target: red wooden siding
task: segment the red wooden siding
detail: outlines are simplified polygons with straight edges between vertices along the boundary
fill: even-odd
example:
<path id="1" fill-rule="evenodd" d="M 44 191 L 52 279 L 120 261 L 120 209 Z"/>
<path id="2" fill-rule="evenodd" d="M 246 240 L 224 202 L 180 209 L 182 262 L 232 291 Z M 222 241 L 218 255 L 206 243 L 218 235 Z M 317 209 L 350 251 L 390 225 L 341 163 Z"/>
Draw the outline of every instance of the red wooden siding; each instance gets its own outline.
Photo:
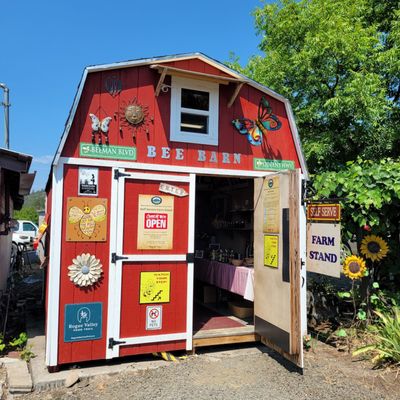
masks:
<path id="1" fill-rule="evenodd" d="M 99 198 L 108 198 L 107 221 L 107 242 L 66 242 L 67 197 L 74 197 L 78 195 L 78 167 L 66 165 L 64 172 L 63 212 L 62 235 L 61 260 L 59 322 L 59 335 L 58 360 L 59 364 L 74 362 L 85 361 L 105 358 L 107 321 L 108 284 L 109 274 L 109 246 L 110 228 L 109 224 L 110 212 L 111 176 L 111 169 L 99 168 L 99 184 L 98 188 Z M 86 302 L 102 302 L 102 338 L 97 340 L 68 343 L 64 343 L 64 323 L 65 305 L 68 304 L 87 303 Z M 103 275 L 98 284 L 88 288 L 81 288 L 76 286 L 69 280 L 68 273 L 68 266 L 72 264 L 72 259 L 83 253 L 89 253 L 94 255 L 101 260 L 103 267 Z"/>
<path id="2" fill-rule="evenodd" d="M 170 121 L 170 102 L 171 90 L 156 97 L 154 93 L 160 74 L 146 66 L 140 66 L 117 70 L 89 73 L 62 156 L 79 157 L 79 142 L 91 142 L 91 122 L 88 113 L 94 113 L 101 119 L 107 116 L 112 117 L 109 134 L 111 145 L 135 146 L 137 150 L 137 162 L 231 169 L 253 170 L 253 158 L 293 160 L 296 167 L 300 167 L 285 108 L 283 103 L 248 85 L 244 85 L 231 108 L 227 108 L 227 104 L 235 88 L 235 84 L 220 85 L 219 116 L 219 146 L 189 144 L 169 141 Z M 270 104 L 274 114 L 278 116 L 283 125 L 279 131 L 271 131 L 264 137 L 262 146 L 251 146 L 245 135 L 241 135 L 232 125 L 232 120 L 243 117 L 253 119 L 257 117 L 258 104 L 262 96 L 266 97 Z M 132 127 L 122 126 L 121 112 L 135 97 L 141 105 L 148 106 L 148 135 L 143 129 L 139 129 L 134 140 Z M 198 59 L 193 59 L 162 64 L 190 70 L 225 76 L 225 73 Z M 104 88 L 105 80 L 112 75 L 116 76 L 122 81 L 122 92 L 113 98 Z M 157 154 L 155 158 L 147 158 L 147 149 L 149 145 L 157 147 Z M 161 147 L 170 147 L 171 155 L 169 159 L 161 159 Z M 222 163 L 221 152 L 231 153 L 231 164 Z M 198 150 L 207 150 L 207 158 L 205 162 L 198 161 Z M 209 161 L 210 151 L 215 151 L 219 154 L 217 164 Z M 175 160 L 176 149 L 184 149 L 184 160 Z M 241 165 L 233 164 L 233 152 L 241 154 Z M 165 83 L 170 84 L 170 78 L 166 77 Z"/>

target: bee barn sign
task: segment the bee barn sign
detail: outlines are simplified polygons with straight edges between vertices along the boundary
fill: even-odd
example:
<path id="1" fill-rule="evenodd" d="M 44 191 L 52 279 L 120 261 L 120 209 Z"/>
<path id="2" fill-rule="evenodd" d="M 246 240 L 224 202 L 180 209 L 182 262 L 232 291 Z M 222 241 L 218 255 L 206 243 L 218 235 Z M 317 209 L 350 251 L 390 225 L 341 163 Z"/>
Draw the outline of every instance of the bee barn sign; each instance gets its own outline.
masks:
<path id="1" fill-rule="evenodd" d="M 340 224 L 324 223 L 307 223 L 307 271 L 335 277 L 340 277 Z"/>

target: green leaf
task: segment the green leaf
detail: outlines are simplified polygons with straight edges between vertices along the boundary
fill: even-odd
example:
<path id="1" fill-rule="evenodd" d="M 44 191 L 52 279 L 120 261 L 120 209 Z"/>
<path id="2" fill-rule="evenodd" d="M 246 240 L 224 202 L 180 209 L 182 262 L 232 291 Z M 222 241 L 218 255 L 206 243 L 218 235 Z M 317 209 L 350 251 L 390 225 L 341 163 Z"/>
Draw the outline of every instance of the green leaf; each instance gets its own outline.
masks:
<path id="1" fill-rule="evenodd" d="M 373 282 L 372 285 L 373 288 L 378 289 L 379 287 L 379 283 L 377 282 Z"/>
<path id="2" fill-rule="evenodd" d="M 340 329 L 336 332 L 336 334 L 339 338 L 340 337 L 347 337 L 347 333 L 345 329 L 342 328 Z"/>
<path id="3" fill-rule="evenodd" d="M 351 298 L 351 293 L 349 292 L 338 292 L 337 294 L 339 298 Z"/>
<path id="4" fill-rule="evenodd" d="M 357 314 L 357 318 L 362 321 L 366 320 L 367 315 L 365 311 L 363 310 L 359 310 Z"/>

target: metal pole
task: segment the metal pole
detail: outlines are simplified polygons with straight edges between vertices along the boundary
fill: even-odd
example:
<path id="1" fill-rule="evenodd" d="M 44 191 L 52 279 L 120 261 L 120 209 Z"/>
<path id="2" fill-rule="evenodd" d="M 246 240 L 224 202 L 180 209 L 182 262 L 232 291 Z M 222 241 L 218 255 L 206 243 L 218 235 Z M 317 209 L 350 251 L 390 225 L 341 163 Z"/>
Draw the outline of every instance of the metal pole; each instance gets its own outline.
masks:
<path id="1" fill-rule="evenodd" d="M 0 87 L 4 90 L 4 100 L 2 104 L 4 107 L 4 111 L 5 131 L 5 148 L 9 149 L 9 109 L 10 105 L 9 100 L 9 89 L 4 83 L 0 83 Z"/>

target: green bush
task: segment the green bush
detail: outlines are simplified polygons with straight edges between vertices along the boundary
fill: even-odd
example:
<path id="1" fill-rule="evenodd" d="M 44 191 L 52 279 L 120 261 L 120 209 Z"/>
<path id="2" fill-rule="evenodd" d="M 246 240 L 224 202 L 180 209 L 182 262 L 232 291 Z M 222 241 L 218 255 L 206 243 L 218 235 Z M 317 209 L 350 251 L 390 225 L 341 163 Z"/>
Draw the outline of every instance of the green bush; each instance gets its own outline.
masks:
<path id="1" fill-rule="evenodd" d="M 379 318 L 378 322 L 370 328 L 375 334 L 375 343 L 373 344 L 362 347 L 353 352 L 353 355 L 358 355 L 364 353 L 370 353 L 374 354 L 372 361 L 376 364 L 381 364 L 385 362 L 400 364 L 400 307 L 395 307 L 390 311 L 384 312 L 374 311 Z"/>

